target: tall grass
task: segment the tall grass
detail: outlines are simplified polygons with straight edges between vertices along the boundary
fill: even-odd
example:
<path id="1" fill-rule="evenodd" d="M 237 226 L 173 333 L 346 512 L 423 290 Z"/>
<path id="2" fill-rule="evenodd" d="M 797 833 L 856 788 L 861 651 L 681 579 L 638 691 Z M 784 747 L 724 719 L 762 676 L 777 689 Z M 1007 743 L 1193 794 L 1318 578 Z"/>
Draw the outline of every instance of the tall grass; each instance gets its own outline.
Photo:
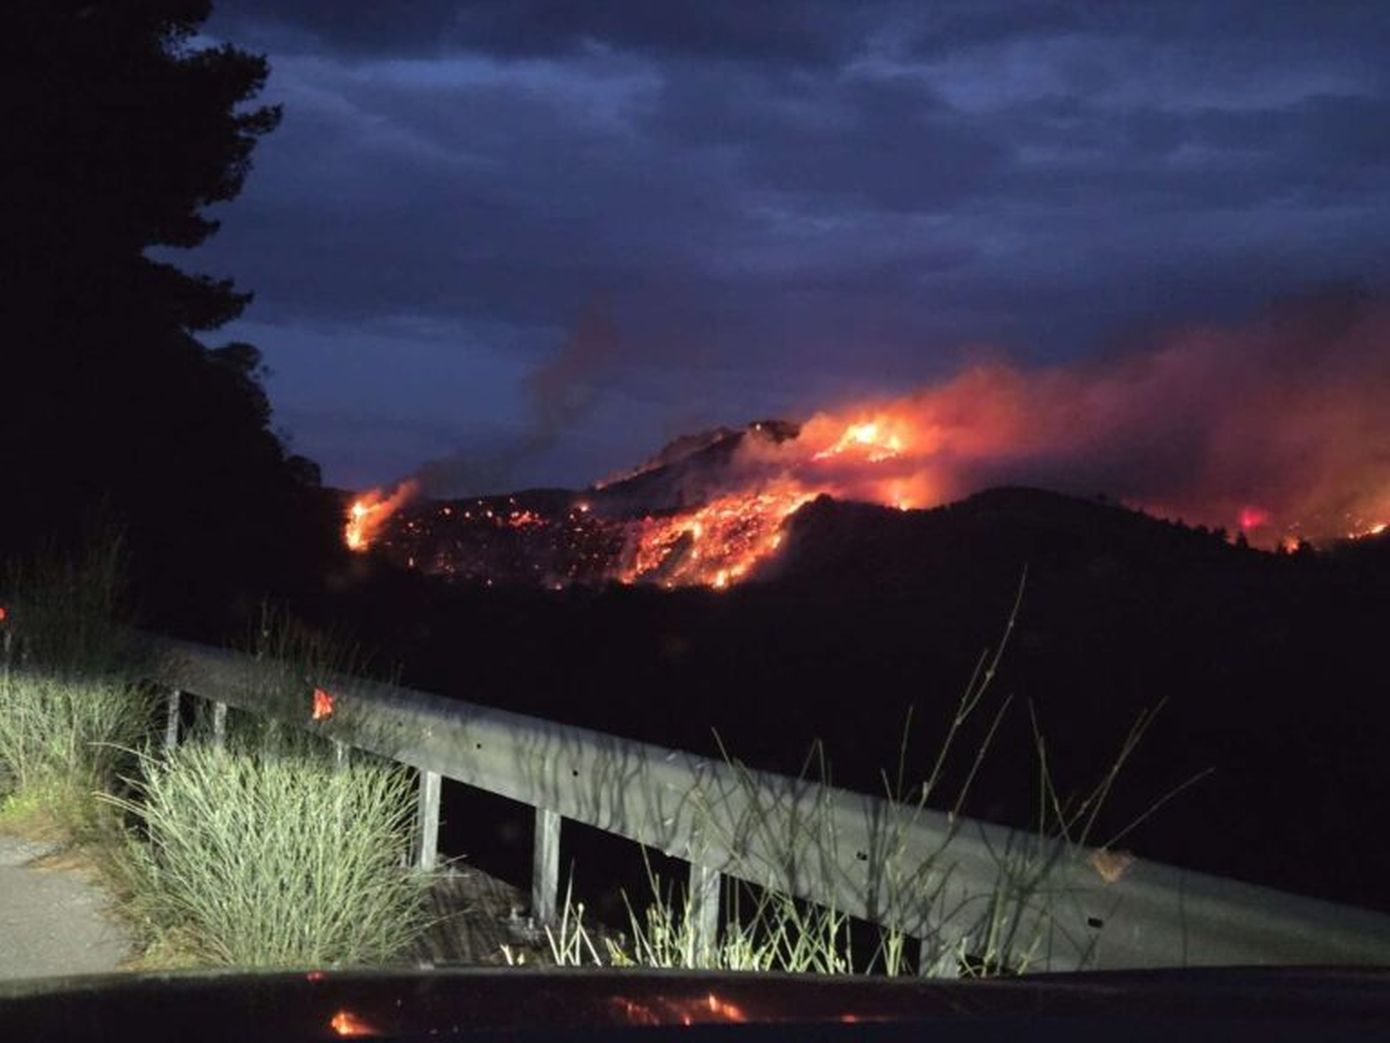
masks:
<path id="1" fill-rule="evenodd" d="M 855 961 L 847 916 L 831 908 L 797 900 L 781 892 L 759 889 L 751 916 L 739 916 L 737 910 L 739 889 L 731 891 L 731 915 L 711 948 L 698 937 L 688 895 L 681 898 L 672 887 L 649 875 L 652 898 L 641 913 L 627 900 L 628 923 L 626 932 L 596 931 L 586 919 L 586 907 L 567 889 L 558 923 L 544 928 L 552 961 L 559 966 L 598 966 L 828 974 L 841 974 L 880 969 L 897 974 L 897 968 L 860 967 Z M 507 948 L 502 953 L 509 963 L 518 962 Z"/>
<path id="2" fill-rule="evenodd" d="M 404 869 L 412 837 L 415 796 L 409 771 L 366 756 L 341 756 L 323 736 L 306 732 L 312 687 L 331 672 L 360 673 L 361 658 L 341 641 L 266 611 L 253 641 L 269 716 L 236 715 L 222 747 L 196 741 L 160 757 L 150 751 L 156 698 L 136 684 L 119 594 L 122 563 L 119 540 L 106 540 L 74 559 L 40 558 L 12 566 L 4 579 L 3 661 L 0 673 L 0 825 L 55 822 L 71 835 L 92 824 L 90 852 L 119 894 L 123 911 L 163 962 L 250 967 L 376 963 L 403 955 L 427 925 L 428 875 Z"/>
<path id="3" fill-rule="evenodd" d="M 909 857 L 908 832 L 926 804 L 891 801 L 876 847 L 881 909 L 888 919 L 936 923 L 935 931 L 913 940 L 899 926 L 879 925 L 877 945 L 869 951 L 854 938 L 851 917 L 838 909 L 779 891 L 770 873 L 761 887 L 747 883 L 752 864 L 733 865 L 743 880 L 726 877 L 725 917 L 712 946 L 699 936 L 689 893 L 660 881 L 648 868 L 649 899 L 640 912 L 625 893 L 628 921 L 625 933 L 595 932 L 585 920 L 585 907 L 567 891 L 560 922 L 546 931 L 552 958 L 561 966 L 595 965 L 833 974 L 861 973 L 894 976 L 914 970 L 929 977 L 987 976 L 1027 973 L 1049 942 L 1054 907 L 1067 899 L 1052 886 L 1053 875 L 1069 845 L 1089 843 L 1100 807 L 1154 716 L 1144 713 L 1125 738 L 1114 761 L 1092 790 L 1068 801 L 1058 794 L 1047 768 L 1046 747 L 1033 724 L 1039 759 L 1039 819 L 1035 830 L 1013 831 L 1007 844 L 990 852 L 995 874 L 991 885 L 951 908 L 943 900 L 952 870 L 951 846 L 961 824 L 957 816 L 936 850 L 920 861 Z M 837 839 L 824 784 L 813 784 L 816 797 L 811 813 L 784 839 L 795 848 L 784 853 L 790 862 L 835 871 Z M 773 815 L 750 796 L 748 830 L 772 831 Z M 1196 777 L 1170 791 L 1100 849 L 1104 850 L 1182 789 L 1196 781 Z M 741 764 L 730 759 L 750 795 L 756 792 L 757 781 Z M 1074 955 L 1083 966 L 1090 953 L 1085 948 Z M 978 750 L 969 775 L 973 779 L 983 750 Z M 957 812 L 965 794 L 961 791 L 952 812 Z"/>
<path id="4" fill-rule="evenodd" d="M 182 962 L 247 967 L 374 964 L 403 956 L 427 927 L 431 874 L 408 868 L 416 804 L 413 772 L 378 757 L 329 742 L 355 739 L 352 703 L 337 700 L 331 719 L 311 723 L 312 693 L 337 677 L 364 674 L 366 658 L 342 637 L 308 627 L 283 612 L 264 608 L 248 648 L 258 662 L 256 713 L 230 712 L 221 743 L 210 743 L 205 712 L 187 744 L 166 758 L 143 754 L 133 796 L 116 800 L 135 824 L 119 864 L 129 911 L 153 946 Z"/>
<path id="5" fill-rule="evenodd" d="M 96 826 L 100 807 L 94 798 L 97 793 L 111 788 L 129 759 L 122 751 L 140 742 L 153 718 L 151 701 L 145 693 L 123 683 L 94 679 L 65 679 L 42 673 L 8 670 L 0 673 L 0 796 L 0 822 L 22 831 L 50 824 L 71 835 L 84 835 Z"/>
<path id="6" fill-rule="evenodd" d="M 139 744 L 154 720 L 151 694 L 131 682 L 129 645 L 118 602 L 123 562 L 119 537 L 107 536 L 73 559 L 43 556 L 9 564 L 3 579 L 5 610 L 0 637 L 0 827 L 86 836 L 99 825 L 101 807 L 94 795 L 113 786 L 128 760 L 120 750 Z"/>
<path id="7" fill-rule="evenodd" d="M 126 566 L 123 541 L 118 533 L 106 532 L 75 555 L 41 554 L 8 563 L 0 576 L 0 593 L 6 600 L 3 645 L 7 668 L 45 671 L 63 676 L 108 676 L 129 668 L 129 630 L 121 600 Z"/>
<path id="8" fill-rule="evenodd" d="M 617 941 L 605 940 L 611 963 L 616 966 L 644 966 L 670 968 L 707 968 L 731 971 L 782 971 L 794 973 L 845 974 L 856 969 L 848 916 L 831 907 L 802 901 L 775 890 L 750 888 L 731 881 L 728 917 L 713 946 L 705 950 L 696 934 L 689 896 L 679 897 L 669 884 L 663 894 L 660 883 L 652 881 L 654 899 L 641 916 L 628 904 L 630 943 L 626 934 Z M 740 895 L 752 893 L 754 906 L 749 915 L 740 915 Z"/>
<path id="9" fill-rule="evenodd" d="M 166 759 L 143 755 L 136 797 L 115 800 L 141 827 L 130 835 L 123 865 L 129 892 L 128 910 L 145 931 L 147 943 L 161 943 L 200 962 L 241 967 L 372 964 L 401 956 L 425 927 L 429 875 L 402 868 L 411 842 L 414 796 L 409 772 L 369 761 L 339 765 L 329 756 L 288 755 L 245 748 L 219 749 L 202 743 L 186 745 Z"/>

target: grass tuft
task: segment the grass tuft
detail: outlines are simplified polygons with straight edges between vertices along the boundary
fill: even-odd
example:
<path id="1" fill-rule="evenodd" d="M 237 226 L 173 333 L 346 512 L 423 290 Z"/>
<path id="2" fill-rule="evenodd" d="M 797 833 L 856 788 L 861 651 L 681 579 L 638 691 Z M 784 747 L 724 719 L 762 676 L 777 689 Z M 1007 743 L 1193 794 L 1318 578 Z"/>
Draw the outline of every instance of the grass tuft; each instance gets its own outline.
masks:
<path id="1" fill-rule="evenodd" d="M 32 832 L 42 821 L 75 838 L 95 830 L 103 808 L 95 795 L 114 786 L 129 757 L 122 751 L 139 742 L 145 734 L 153 713 L 152 699 L 144 691 L 118 682 L 69 678 L 7 669 L 0 672 L 0 792 L 4 800 L 0 826 L 18 832 Z"/>
<path id="2" fill-rule="evenodd" d="M 286 756 L 192 744 L 175 751 L 167 760 L 143 754 L 137 799 L 112 799 L 136 821 L 121 862 L 129 894 L 126 906 L 152 945 L 187 953 L 201 963 L 242 967 L 275 967 L 377 964 L 401 957 L 427 925 L 426 906 L 430 876 L 402 867 L 409 849 L 414 796 L 408 771 L 367 761 L 336 765 L 329 757 Z"/>

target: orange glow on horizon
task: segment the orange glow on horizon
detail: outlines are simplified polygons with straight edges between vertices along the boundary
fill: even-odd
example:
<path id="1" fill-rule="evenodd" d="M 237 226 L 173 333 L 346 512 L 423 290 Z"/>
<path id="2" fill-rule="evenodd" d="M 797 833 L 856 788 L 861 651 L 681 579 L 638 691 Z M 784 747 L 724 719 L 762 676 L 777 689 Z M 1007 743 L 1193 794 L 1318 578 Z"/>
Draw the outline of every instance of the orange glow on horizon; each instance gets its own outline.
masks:
<path id="1" fill-rule="evenodd" d="M 1025 486 L 1106 500 L 1270 551 L 1383 535 L 1390 521 L 1390 416 L 1383 403 L 1390 384 L 1390 308 L 1380 303 L 1349 315 L 1346 323 L 1296 334 L 1287 324 L 1179 329 L 1146 348 L 1049 365 L 1015 364 L 991 353 L 909 393 L 864 397 L 812 415 L 801 423 L 752 424 L 740 432 L 724 428 L 677 440 L 641 468 L 596 487 L 552 517 L 547 507 L 492 497 L 388 521 L 418 491 L 413 482 L 361 494 L 348 509 L 343 539 L 355 551 L 366 551 L 388 530 L 381 547 L 426 570 L 482 583 L 533 582 L 547 586 L 608 581 L 725 590 L 751 578 L 787 546 L 787 519 L 821 495 L 905 511 L 934 508 L 997 486 Z M 445 541 L 441 520 L 457 513 L 453 526 L 489 525 L 511 530 L 503 543 L 464 529 Z M 640 474 L 651 478 L 610 498 L 606 491 Z"/>
<path id="2" fill-rule="evenodd" d="M 967 369 L 948 382 L 903 397 L 812 417 L 792 437 L 775 437 L 754 424 L 720 471 L 697 477 L 709 487 L 682 490 L 683 495 L 704 499 L 695 506 L 610 523 L 623 530 L 624 548 L 603 574 L 625 584 L 650 583 L 669 588 L 701 586 L 722 592 L 744 581 L 779 552 L 785 541 L 784 523 L 804 505 L 822 495 L 910 511 L 938 506 L 984 488 L 975 472 L 997 460 L 1082 452 L 1109 426 L 1124 423 L 1103 406 L 1106 394 L 1065 373 L 1044 374 L 1031 386 L 1019 371 L 1003 365 Z M 1357 498 L 1352 511 L 1333 523 L 1325 513 L 1305 516 L 1306 527 L 1288 507 L 1318 500 L 1284 481 L 1282 499 L 1252 502 L 1218 490 L 1202 501 L 1198 482 L 1184 499 L 1161 505 L 1137 499 L 1119 499 L 1131 508 L 1233 530 L 1267 549 L 1297 550 L 1301 539 L 1361 538 L 1385 533 L 1388 523 L 1362 521 L 1390 514 L 1390 488 Z M 351 503 L 343 537 L 353 551 L 367 551 L 394 513 L 419 493 L 417 483 L 407 480 L 388 495 L 377 489 L 362 494 Z M 485 499 L 459 511 L 463 521 L 543 533 L 592 511 L 590 502 L 573 503 L 566 516 L 551 517 L 511 500 L 496 511 Z M 332 714 L 331 698 L 315 704 L 315 721 Z M 1095 416 L 1077 418 L 1073 399 L 1083 402 Z M 437 516 L 451 519 L 456 508 L 443 504 Z M 560 588 L 564 583 L 547 575 L 545 585 Z M 411 518 L 404 527 L 415 533 L 420 522 Z"/>

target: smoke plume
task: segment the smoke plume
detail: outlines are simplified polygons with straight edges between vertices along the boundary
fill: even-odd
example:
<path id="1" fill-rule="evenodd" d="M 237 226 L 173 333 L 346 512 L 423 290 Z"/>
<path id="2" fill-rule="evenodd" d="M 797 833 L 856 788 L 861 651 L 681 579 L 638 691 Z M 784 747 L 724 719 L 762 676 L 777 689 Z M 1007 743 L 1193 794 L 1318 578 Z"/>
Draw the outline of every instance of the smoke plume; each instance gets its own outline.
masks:
<path id="1" fill-rule="evenodd" d="M 1001 362 L 971 366 L 942 382 L 909 393 L 815 414 L 789 442 L 747 438 L 726 484 L 788 482 L 841 497 L 905 506 L 932 506 L 997 484 L 1029 484 L 1085 495 L 1103 493 L 1164 516 L 1248 531 L 1250 538 L 1268 545 L 1295 534 L 1315 540 L 1359 533 L 1390 519 L 1390 299 L 1345 288 L 1275 305 L 1252 321 L 1233 327 L 1194 327 L 1164 335 L 1145 348 L 1099 362 L 1032 369 Z"/>
<path id="2" fill-rule="evenodd" d="M 520 467 L 551 449 L 565 433 L 579 423 L 595 404 L 603 374 L 618 355 L 618 339 L 615 325 L 606 306 L 596 302 L 588 307 L 558 351 L 538 364 L 523 380 L 523 390 L 528 409 L 528 427 L 515 439 L 484 447 L 473 447 L 426 463 L 410 478 L 425 496 L 438 497 L 497 492 L 505 489 Z"/>

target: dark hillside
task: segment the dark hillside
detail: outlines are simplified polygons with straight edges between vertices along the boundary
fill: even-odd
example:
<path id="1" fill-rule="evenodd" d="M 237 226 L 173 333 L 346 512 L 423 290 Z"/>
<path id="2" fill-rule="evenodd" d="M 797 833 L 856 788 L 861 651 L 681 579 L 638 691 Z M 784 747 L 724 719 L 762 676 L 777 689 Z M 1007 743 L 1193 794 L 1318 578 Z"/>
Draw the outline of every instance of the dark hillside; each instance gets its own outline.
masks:
<path id="1" fill-rule="evenodd" d="M 1033 490 L 1000 488 L 936 510 L 911 512 L 818 499 L 791 519 L 785 553 L 764 579 L 723 592 L 618 587 L 553 591 L 449 585 L 362 560 L 362 575 L 324 611 L 352 622 L 419 687 L 713 754 L 713 728 L 739 757 L 768 767 L 796 772 L 812 739 L 823 738 L 837 783 L 880 790 L 879 769 L 895 765 L 904 714 L 915 704 L 911 763 L 921 775 L 981 651 L 998 643 L 1026 567 L 1027 580 L 1017 624 L 983 715 L 1009 695 L 1014 703 L 967 809 L 975 814 L 1026 824 L 1036 812 L 1037 784 L 1027 704 L 1035 708 L 1059 785 L 1072 791 L 1096 782 L 1139 712 L 1165 705 L 1124 775 L 1093 840 L 1106 840 L 1173 787 L 1208 767 L 1215 771 L 1121 842 L 1144 855 L 1351 901 L 1390 907 L 1390 850 L 1362 839 L 1378 830 L 1386 795 L 1378 751 L 1390 719 L 1379 641 L 1390 623 L 1390 570 L 1376 545 L 1279 556 L 1228 544 L 1223 537 L 1117 507 Z M 972 720 L 960 750 L 962 770 L 987 721 Z"/>

